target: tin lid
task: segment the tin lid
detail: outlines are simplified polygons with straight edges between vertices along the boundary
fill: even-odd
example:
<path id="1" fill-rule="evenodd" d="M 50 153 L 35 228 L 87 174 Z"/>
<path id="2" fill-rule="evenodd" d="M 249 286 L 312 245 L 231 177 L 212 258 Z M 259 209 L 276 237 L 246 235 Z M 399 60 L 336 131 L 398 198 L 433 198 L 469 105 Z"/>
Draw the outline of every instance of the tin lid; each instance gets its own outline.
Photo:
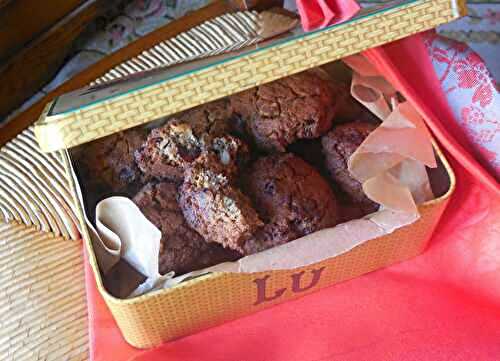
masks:
<path id="1" fill-rule="evenodd" d="M 246 47 L 241 50 L 190 62 L 136 76 L 104 86 L 88 87 L 63 95 L 48 104 L 35 125 L 35 133 L 42 150 L 46 152 L 69 148 L 203 104 L 231 94 L 339 59 L 443 24 L 463 16 L 466 12 L 464 0 L 399 0 L 364 9 L 349 21 L 306 33 L 299 27 L 292 30 L 289 35 Z"/>

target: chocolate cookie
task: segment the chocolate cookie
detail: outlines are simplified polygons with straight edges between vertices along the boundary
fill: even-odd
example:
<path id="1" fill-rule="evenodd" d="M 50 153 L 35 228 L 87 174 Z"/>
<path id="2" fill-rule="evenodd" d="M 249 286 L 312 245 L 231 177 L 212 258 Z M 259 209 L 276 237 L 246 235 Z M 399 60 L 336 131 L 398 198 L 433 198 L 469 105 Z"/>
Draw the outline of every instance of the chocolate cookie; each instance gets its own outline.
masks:
<path id="1" fill-rule="evenodd" d="M 322 149 L 321 138 L 316 139 L 308 139 L 300 140 L 291 144 L 288 148 L 288 152 L 292 153 L 301 158 L 320 172 L 321 175 L 326 175 L 328 178 L 328 173 L 324 165 L 324 155 Z"/>
<path id="2" fill-rule="evenodd" d="M 161 274 L 173 271 L 177 274 L 185 273 L 227 261 L 231 261 L 241 256 L 236 252 L 225 249 L 218 244 L 205 242 L 199 234 L 188 226 L 176 199 L 177 195 L 177 189 L 175 184 L 168 182 L 149 183 L 139 191 L 133 200 L 149 220 L 159 228 L 162 234 L 159 256 L 159 270 Z"/>
<path id="3" fill-rule="evenodd" d="M 332 178 L 349 197 L 356 204 L 361 208 L 365 214 L 376 211 L 378 207 L 376 203 L 367 198 L 362 189 L 362 184 L 352 177 L 348 170 L 348 159 L 376 126 L 368 123 L 356 122 L 352 122 L 337 126 L 322 138 L 322 145 L 326 160 L 326 165 Z"/>
<path id="4" fill-rule="evenodd" d="M 118 192 L 122 192 L 126 191 L 131 187 L 135 187 L 141 179 L 141 174 L 134 160 L 134 152 L 142 143 L 146 137 L 145 131 L 133 129 L 123 132 L 117 133 L 107 137 L 91 142 L 78 153 L 76 160 L 81 171 L 85 183 L 90 184 L 99 188 L 104 187 L 107 191 Z"/>
<path id="5" fill-rule="evenodd" d="M 351 95 L 351 77 L 347 83 L 336 79 L 330 79 L 330 84 L 333 90 L 334 88 L 335 106 L 335 124 L 344 123 L 354 121 L 364 121 L 377 124 L 381 121 Z"/>
<path id="6" fill-rule="evenodd" d="M 195 136 L 199 138 L 205 136 L 216 137 L 231 132 L 232 128 L 232 116 L 233 112 L 229 100 L 225 99 L 220 100 L 201 105 L 183 112 L 176 115 L 176 118 L 182 122 L 190 125 Z"/>
<path id="7" fill-rule="evenodd" d="M 177 181 L 182 180 L 184 169 L 189 163 L 193 162 L 201 155 L 203 145 L 200 139 L 194 135 L 191 125 L 174 120 L 161 127 L 153 129 L 142 146 L 135 152 L 135 158 L 138 166 L 144 174 L 160 179 L 167 179 Z"/>
<path id="8" fill-rule="evenodd" d="M 217 242 L 227 248 L 242 252 L 244 244 L 259 227 L 263 225 L 256 212 L 253 208 L 249 199 L 231 184 L 228 177 L 221 173 L 214 172 L 213 169 L 198 166 L 188 168 L 184 182 L 179 191 L 179 203 L 187 223 L 209 242 Z"/>
<path id="9" fill-rule="evenodd" d="M 303 72 L 266 84 L 229 97 L 234 111 L 246 120 L 248 131 L 253 137 L 257 146 L 263 150 L 284 152 L 289 144 L 299 139 L 309 139 L 319 137 L 328 131 L 331 127 L 335 111 L 335 91 L 327 80 L 323 79 L 313 72 Z"/>
<path id="10" fill-rule="evenodd" d="M 220 135 L 212 137 L 202 131 L 198 127 L 196 132 L 191 124 L 177 120 L 173 120 L 163 126 L 152 130 L 144 144 L 136 151 L 135 156 L 139 168 L 145 175 L 161 179 L 166 179 L 178 182 L 182 181 L 185 169 L 189 166 L 204 161 L 204 157 L 212 153 L 219 157 L 220 163 L 227 168 L 227 173 L 231 174 L 236 172 L 239 160 L 244 158 L 248 152 L 247 146 L 240 140 L 230 135 Z"/>
<path id="11" fill-rule="evenodd" d="M 266 226 L 259 230 L 251 241 L 246 243 L 244 248 L 245 254 L 251 254 L 295 239 L 321 229 L 335 226 L 337 217 L 337 206 L 335 197 L 327 181 L 311 166 L 300 158 L 290 154 L 281 154 L 258 159 L 252 166 L 246 178 L 246 190 L 253 201 Z"/>

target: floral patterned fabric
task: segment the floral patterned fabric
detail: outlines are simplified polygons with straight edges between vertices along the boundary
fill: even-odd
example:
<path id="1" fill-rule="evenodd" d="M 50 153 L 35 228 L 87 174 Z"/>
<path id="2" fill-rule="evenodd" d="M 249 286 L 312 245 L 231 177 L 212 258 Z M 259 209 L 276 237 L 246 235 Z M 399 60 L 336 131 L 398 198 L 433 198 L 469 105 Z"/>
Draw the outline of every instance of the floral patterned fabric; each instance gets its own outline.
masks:
<path id="1" fill-rule="evenodd" d="M 486 63 L 491 74 L 496 81 L 500 81 L 500 58 L 498 55 L 500 52 L 500 0 L 479 1 L 477 0 L 467 5 L 469 15 L 458 20 L 442 26 L 438 28 L 438 33 L 451 39 L 466 43 L 476 52 L 481 55 L 481 57 Z"/>
<path id="2" fill-rule="evenodd" d="M 434 66 L 456 120 L 461 126 L 470 142 L 475 145 L 476 155 L 489 170 L 500 180 L 500 95 L 497 90 L 495 82 L 481 57 L 465 44 L 439 36 L 434 33 L 428 33 L 426 37 L 426 43 Z"/>
<path id="3" fill-rule="evenodd" d="M 24 111 L 51 91 L 82 70 L 90 66 L 106 56 L 118 50 L 133 41 L 185 14 L 208 4 L 210 0 L 120 0 L 115 2 L 102 17 L 100 17 L 89 26 L 79 39 L 75 41 L 75 52 L 51 81 L 7 117 L 6 121 Z"/>
<path id="4" fill-rule="evenodd" d="M 103 57 L 116 51 L 130 43 L 162 26 L 184 15 L 188 12 L 199 8 L 207 4 L 210 0 L 192 0 L 188 1 L 172 0 L 135 0 L 125 2 L 125 6 L 121 9 L 116 10 L 118 14 L 113 14 L 114 18 L 102 29 L 89 34 L 79 41 L 78 47 L 80 50 L 61 70 L 52 82 L 47 85 L 43 90 L 47 92 L 53 89 L 77 72 L 89 66 Z"/>
<path id="5" fill-rule="evenodd" d="M 207 4 L 208 0 L 181 1 L 175 0 L 134 0 L 132 1 L 126 1 L 122 11 L 101 30 L 81 42 L 80 46 L 82 50 L 95 51 L 105 55 L 117 50 L 131 42 L 172 21 L 184 15 L 188 12 L 199 8 Z"/>

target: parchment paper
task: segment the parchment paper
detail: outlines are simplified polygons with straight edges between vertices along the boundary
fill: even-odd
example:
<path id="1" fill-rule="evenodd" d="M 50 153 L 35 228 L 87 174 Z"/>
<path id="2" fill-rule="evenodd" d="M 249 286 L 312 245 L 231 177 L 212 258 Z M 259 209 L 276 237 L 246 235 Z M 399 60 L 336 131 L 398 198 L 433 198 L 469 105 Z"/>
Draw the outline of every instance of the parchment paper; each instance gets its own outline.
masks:
<path id="1" fill-rule="evenodd" d="M 161 231 L 146 218 L 134 202 L 125 197 L 109 197 L 98 203 L 96 207 L 96 220 L 97 232 L 101 241 L 96 243 L 101 247 L 112 250 L 113 255 L 120 254 L 118 259 L 113 259 L 113 265 L 120 259 L 124 260 L 146 278 L 145 282 L 137 286 L 132 296 L 142 294 L 168 279 L 173 277 L 173 272 L 161 276 L 159 272 L 159 251 L 160 247 Z M 103 269 L 111 270 L 110 264 L 104 264 Z"/>
<path id="2" fill-rule="evenodd" d="M 396 91 L 362 55 L 355 55 L 342 60 L 354 70 L 351 86 L 351 95 L 381 120 L 382 124 L 370 134 L 350 158 L 348 162 L 348 168 L 352 176 L 362 183 L 365 194 L 371 199 L 389 209 L 413 213 L 417 212 L 417 204 L 433 198 L 433 196 L 425 166 L 433 168 L 437 166 L 430 135 L 423 120 L 416 110 L 407 102 L 399 103 Z"/>
<path id="3" fill-rule="evenodd" d="M 94 241 L 94 246 L 111 242 L 121 250 L 120 255 L 130 264 L 134 264 L 135 270 L 142 269 L 147 279 L 142 284 L 138 284 L 133 287 L 129 285 L 121 285 L 119 289 L 135 289 L 128 297 L 133 297 L 157 289 L 173 287 L 186 279 L 213 272 L 231 272 L 248 273 L 274 270 L 291 269 L 306 266 L 344 253 L 368 240 L 390 233 L 399 228 L 414 222 L 419 218 L 417 213 L 400 212 L 387 209 L 383 209 L 364 218 L 340 224 L 335 227 L 319 231 L 280 246 L 269 249 L 260 253 L 244 257 L 237 261 L 224 263 L 205 269 L 193 272 L 174 278 L 173 272 L 166 275 L 159 275 L 157 270 L 158 256 L 154 251 L 159 240 L 158 235 L 149 222 L 130 199 L 123 197 L 111 197 L 98 204 L 99 212 L 96 216 L 102 224 L 104 219 L 110 220 L 108 225 L 99 227 L 100 240 Z M 127 277 L 121 277 L 116 281 L 125 282 L 133 278 Z M 137 217 L 137 223 L 127 223 Z M 112 269 L 111 264 L 100 269 Z M 157 266 L 155 272 L 151 265 Z M 132 225 L 138 226 L 132 230 Z M 144 253 L 141 247 L 144 244 Z"/>

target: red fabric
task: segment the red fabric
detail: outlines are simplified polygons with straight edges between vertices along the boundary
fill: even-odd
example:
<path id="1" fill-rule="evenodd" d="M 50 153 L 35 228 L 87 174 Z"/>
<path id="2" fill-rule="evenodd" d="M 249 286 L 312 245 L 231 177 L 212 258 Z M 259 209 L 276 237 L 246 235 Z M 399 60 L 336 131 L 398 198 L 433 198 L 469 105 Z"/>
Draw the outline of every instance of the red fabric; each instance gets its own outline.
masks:
<path id="1" fill-rule="evenodd" d="M 354 1 L 322 0 L 296 0 L 297 8 L 300 15 L 302 26 L 304 30 L 309 31 L 345 21 L 351 18 L 360 10 L 360 6 Z"/>
<path id="2" fill-rule="evenodd" d="M 500 186 L 467 152 L 468 146 L 461 138 L 451 138 L 459 133 L 419 35 L 365 53 L 380 68 L 422 113 L 433 132 L 448 151 L 457 176 L 457 189 L 427 251 L 419 257 L 329 288 L 308 296 L 164 345 L 154 350 L 146 351 L 135 350 L 124 342 L 107 308 L 96 291 L 93 277 L 87 266 L 86 278 L 88 299 L 91 354 L 93 360 L 268 360 L 282 361 L 371 360 L 484 360 L 499 360 L 500 350 Z"/>

